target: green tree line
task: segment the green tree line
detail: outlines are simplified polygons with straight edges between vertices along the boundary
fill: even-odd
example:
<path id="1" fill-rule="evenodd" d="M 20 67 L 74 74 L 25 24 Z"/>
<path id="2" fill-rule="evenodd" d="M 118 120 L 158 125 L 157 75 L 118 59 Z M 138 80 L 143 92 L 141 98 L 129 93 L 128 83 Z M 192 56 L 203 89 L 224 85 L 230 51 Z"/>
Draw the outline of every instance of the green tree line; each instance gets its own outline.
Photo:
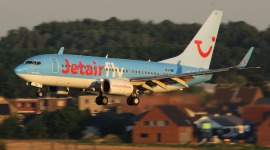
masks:
<path id="1" fill-rule="evenodd" d="M 27 138 L 32 139 L 56 138 L 58 139 L 73 138 L 78 138 L 82 136 L 82 131 L 85 129 L 87 120 L 90 116 L 89 115 L 89 111 L 81 111 L 76 108 L 64 108 L 66 109 L 59 110 L 52 112 L 43 113 L 39 115 L 29 116 L 24 119 L 26 120 L 21 120 L 16 116 L 12 116 L 3 121 L 0 125 L 0 138 L 9 139 Z"/>
<path id="2" fill-rule="evenodd" d="M 21 63 L 27 58 L 38 54 L 51 53 L 57 53 L 59 48 L 65 46 L 65 53 L 86 55 L 99 56 L 106 56 L 120 58 L 158 61 L 175 56 L 181 53 L 194 36 L 201 26 L 200 24 L 177 24 L 167 20 L 156 24 L 152 22 L 142 22 L 139 20 L 121 21 L 116 18 L 111 18 L 105 21 L 99 21 L 91 19 L 78 20 L 67 22 L 52 22 L 39 24 L 30 30 L 24 27 L 12 30 L 10 30 L 6 36 L 1 38 L 0 43 L 0 95 L 7 97 L 33 97 L 35 94 L 35 88 L 26 87 L 24 81 L 15 76 L 13 71 L 14 67 Z M 263 31 L 259 31 L 254 27 L 242 21 L 240 22 L 230 22 L 226 24 L 221 24 L 211 65 L 211 68 L 217 68 L 237 65 L 241 59 L 250 47 L 254 46 L 255 50 L 250 62 L 249 66 L 261 66 L 262 69 L 254 71 L 243 71 L 236 73 L 235 72 L 216 75 L 211 82 L 218 83 L 234 83 L 243 84 L 249 82 L 263 83 L 268 80 L 270 55 L 270 28 Z"/>

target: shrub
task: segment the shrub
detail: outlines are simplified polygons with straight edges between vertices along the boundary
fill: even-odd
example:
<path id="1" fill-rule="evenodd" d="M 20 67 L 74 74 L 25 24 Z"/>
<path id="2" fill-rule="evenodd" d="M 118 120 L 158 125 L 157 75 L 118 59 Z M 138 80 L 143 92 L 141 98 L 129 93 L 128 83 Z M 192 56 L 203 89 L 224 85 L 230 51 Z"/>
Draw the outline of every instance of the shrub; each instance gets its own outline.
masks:
<path id="1" fill-rule="evenodd" d="M 0 141 L 0 150 L 7 150 L 6 145 L 4 142 Z"/>

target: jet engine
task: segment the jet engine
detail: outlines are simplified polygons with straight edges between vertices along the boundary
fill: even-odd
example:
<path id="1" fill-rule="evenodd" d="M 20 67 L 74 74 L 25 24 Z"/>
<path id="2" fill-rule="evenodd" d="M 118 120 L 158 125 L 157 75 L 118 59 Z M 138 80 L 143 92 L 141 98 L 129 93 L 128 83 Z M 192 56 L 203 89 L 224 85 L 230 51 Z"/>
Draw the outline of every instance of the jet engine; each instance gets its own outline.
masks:
<path id="1" fill-rule="evenodd" d="M 104 93 L 109 94 L 122 95 L 126 96 L 130 96 L 134 90 L 134 89 L 133 85 L 129 82 L 125 80 L 119 79 L 104 79 L 102 83 L 101 84 L 101 91 Z"/>
<path id="2" fill-rule="evenodd" d="M 66 87 L 61 87 L 53 86 L 49 86 L 48 89 L 51 93 L 53 93 L 61 95 L 68 95 L 69 91 Z"/>

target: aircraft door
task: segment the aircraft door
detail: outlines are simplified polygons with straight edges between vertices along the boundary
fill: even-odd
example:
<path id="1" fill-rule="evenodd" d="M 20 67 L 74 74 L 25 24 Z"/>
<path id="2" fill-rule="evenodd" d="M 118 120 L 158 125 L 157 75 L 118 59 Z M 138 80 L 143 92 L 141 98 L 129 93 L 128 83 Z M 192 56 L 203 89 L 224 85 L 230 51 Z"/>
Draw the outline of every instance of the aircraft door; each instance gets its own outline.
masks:
<path id="1" fill-rule="evenodd" d="M 59 71 L 59 67 L 57 58 L 53 57 L 51 58 L 52 66 L 52 73 L 58 73 Z"/>

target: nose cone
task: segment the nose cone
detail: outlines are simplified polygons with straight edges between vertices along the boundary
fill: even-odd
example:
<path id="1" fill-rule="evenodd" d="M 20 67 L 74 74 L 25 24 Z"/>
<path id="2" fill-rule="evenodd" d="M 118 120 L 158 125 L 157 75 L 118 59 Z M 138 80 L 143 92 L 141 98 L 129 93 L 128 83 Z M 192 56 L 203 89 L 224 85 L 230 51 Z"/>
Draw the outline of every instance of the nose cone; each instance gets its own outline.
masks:
<path id="1" fill-rule="evenodd" d="M 24 65 L 21 65 L 17 66 L 14 70 L 15 74 L 19 76 L 21 75 L 19 74 L 26 74 L 27 72 L 27 67 Z"/>

